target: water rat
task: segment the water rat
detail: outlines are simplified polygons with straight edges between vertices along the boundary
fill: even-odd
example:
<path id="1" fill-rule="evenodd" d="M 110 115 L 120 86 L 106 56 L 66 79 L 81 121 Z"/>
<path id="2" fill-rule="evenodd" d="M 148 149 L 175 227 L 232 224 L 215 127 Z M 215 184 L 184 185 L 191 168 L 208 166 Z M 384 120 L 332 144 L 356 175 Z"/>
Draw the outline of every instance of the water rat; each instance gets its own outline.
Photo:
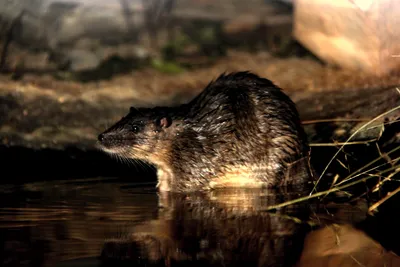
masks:
<path id="1" fill-rule="evenodd" d="M 301 124 L 296 106 L 283 91 L 269 80 L 247 71 L 222 74 L 206 86 L 203 91 L 188 103 L 173 107 L 131 108 L 128 114 L 98 136 L 98 143 L 103 151 L 125 158 L 138 159 L 152 164 L 157 168 L 158 190 L 163 191 L 185 192 L 218 188 L 239 187 L 259 188 L 279 186 L 283 184 L 295 184 L 307 182 L 310 174 L 307 163 L 308 149 L 307 139 Z M 298 162 L 302 162 L 299 167 L 293 168 Z"/>

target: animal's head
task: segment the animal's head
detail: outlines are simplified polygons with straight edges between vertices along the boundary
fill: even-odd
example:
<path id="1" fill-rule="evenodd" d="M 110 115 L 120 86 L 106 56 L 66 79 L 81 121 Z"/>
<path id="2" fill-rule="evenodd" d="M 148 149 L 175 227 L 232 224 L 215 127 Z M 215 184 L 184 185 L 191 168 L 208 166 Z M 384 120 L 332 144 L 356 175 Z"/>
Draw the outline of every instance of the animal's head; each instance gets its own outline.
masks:
<path id="1" fill-rule="evenodd" d="M 174 123 L 168 112 L 169 108 L 143 108 L 137 109 L 132 107 L 127 115 L 113 125 L 98 136 L 98 143 L 101 149 L 105 152 L 126 158 L 130 158 L 148 160 L 150 156 L 158 152 L 164 146 L 163 142 L 173 134 L 172 124 Z"/>

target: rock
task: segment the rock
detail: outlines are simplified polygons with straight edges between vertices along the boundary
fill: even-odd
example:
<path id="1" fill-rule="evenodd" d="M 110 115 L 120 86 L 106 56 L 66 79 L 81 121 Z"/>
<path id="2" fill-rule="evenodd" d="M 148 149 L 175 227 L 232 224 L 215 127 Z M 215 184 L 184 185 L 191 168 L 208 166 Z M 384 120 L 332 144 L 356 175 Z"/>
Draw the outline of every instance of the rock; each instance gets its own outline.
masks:
<path id="1" fill-rule="evenodd" d="M 361 231 L 347 224 L 342 225 L 332 225 L 313 232 L 308 235 L 305 240 L 305 245 L 300 260 L 297 264 L 296 267 L 311 266 L 320 267 L 347 266 L 363 266 L 367 267 L 390 266 L 398 266 L 400 263 L 400 257 L 389 251 L 386 251 L 381 245 Z"/>
<path id="2" fill-rule="evenodd" d="M 55 71 L 60 70 L 74 72 L 93 71 L 113 56 L 120 56 L 121 46 L 128 47 L 132 51 L 127 58 L 135 64 L 145 57 L 161 58 L 165 48 L 175 41 L 171 32 L 189 33 L 190 40 L 201 48 L 199 52 L 211 57 L 225 55 L 224 42 L 246 45 L 252 39 L 254 43 L 259 39 L 275 40 L 278 32 L 279 38 L 291 34 L 291 9 L 273 2 L 258 0 L 252 0 L 245 3 L 227 1 L 192 1 L 157 0 L 147 1 L 136 0 L 106 1 L 56 0 L 28 2 L 17 1 L 3 10 L 1 7 L 7 5 L 7 0 L 0 0 L 0 18 L 5 21 L 4 34 L 9 36 L 5 42 L 11 42 L 3 64 L 7 66 L 6 70 L 11 71 L 17 67 L 22 70 L 28 64 L 28 71 Z M 30 59 L 39 53 L 51 55 L 38 61 Z M 220 26 L 225 23 L 226 35 L 220 34 Z M 268 30 L 259 32 L 261 20 Z M 267 49 L 271 47 L 271 41 L 259 45 Z M 8 24 L 15 24 L 11 32 Z M 281 14 L 286 14 L 282 22 Z"/>
<path id="3" fill-rule="evenodd" d="M 377 75 L 383 75 L 399 69 L 400 65 L 400 60 L 397 58 L 400 50 L 400 33 L 397 27 L 399 19 L 400 2 L 395 0 L 371 1 L 357 1 L 343 0 L 337 1 L 309 0 L 299 0 L 295 2 L 294 25 L 294 35 L 301 43 L 321 59 L 328 63 L 349 69 L 354 69 Z"/>
<path id="4" fill-rule="evenodd" d="M 130 56 L 137 55 L 143 59 L 143 54 L 149 54 L 146 41 L 141 40 L 146 33 L 147 13 L 141 0 L 128 0 L 111 2 L 105 1 L 90 2 L 79 0 L 64 1 L 60 0 L 44 1 L 15 1 L 12 6 L 6 4 L 10 1 L 0 0 L 0 19 L 3 23 L 0 34 L 12 44 L 0 44 L 11 48 L 4 54 L 8 59 L 4 60 L 9 70 L 19 64 L 14 61 L 23 62 L 27 61 L 26 54 L 36 55 L 45 51 L 51 55 L 46 62 L 41 60 L 39 64 L 30 64 L 34 70 L 45 70 L 54 69 L 54 62 L 58 69 L 65 69 L 69 63 L 70 71 L 93 70 L 103 62 L 109 59 L 111 53 L 117 56 L 121 45 L 130 47 Z M 165 3 L 162 1 L 156 1 L 155 5 Z M 166 11 L 159 7 L 161 13 Z"/>
<path id="5" fill-rule="evenodd" d="M 69 69 L 74 72 L 83 71 L 97 68 L 100 64 L 100 60 L 98 56 L 94 53 L 88 50 L 84 50 L 74 49 L 76 50 L 68 51 L 68 52 L 65 56 L 67 57 L 66 60 L 69 64 Z"/>

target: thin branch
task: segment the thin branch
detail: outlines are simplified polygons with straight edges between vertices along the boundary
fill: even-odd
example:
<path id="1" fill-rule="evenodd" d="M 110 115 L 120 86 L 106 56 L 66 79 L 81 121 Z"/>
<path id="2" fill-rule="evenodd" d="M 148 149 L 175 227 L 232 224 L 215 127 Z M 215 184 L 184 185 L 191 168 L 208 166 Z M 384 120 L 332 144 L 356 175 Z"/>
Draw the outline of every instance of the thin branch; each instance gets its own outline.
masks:
<path id="1" fill-rule="evenodd" d="M 396 169 L 393 167 L 378 173 L 358 180 L 341 186 L 337 186 L 328 190 L 322 191 L 308 196 L 302 197 L 292 200 L 275 205 L 272 205 L 264 209 L 264 211 L 268 211 L 277 209 L 297 203 L 301 202 L 322 196 L 331 193 L 343 190 L 344 189 L 350 187 L 359 183 L 365 182 L 370 179 L 381 175 L 394 169 Z"/>
<path id="2" fill-rule="evenodd" d="M 358 129 L 349 137 L 345 143 L 347 143 L 359 132 L 375 121 L 396 110 L 400 109 L 400 105 L 388 111 L 381 114 L 368 122 Z M 326 171 L 333 161 L 342 150 L 344 146 L 341 146 L 341 147 L 335 154 L 329 162 L 322 173 L 321 174 L 313 188 L 310 193 L 310 195 L 314 192 L 316 188 Z"/>
<path id="3" fill-rule="evenodd" d="M 366 144 L 371 143 L 377 141 L 376 137 L 375 139 L 365 140 L 367 141 L 362 141 L 346 142 L 328 143 L 310 143 L 309 146 L 319 147 L 322 146 L 326 147 L 331 146 L 337 146 L 344 145 L 342 146 L 351 145 Z"/>
<path id="4" fill-rule="evenodd" d="M 397 188 L 397 189 L 391 192 L 390 192 L 383 198 L 371 206 L 370 207 L 368 210 L 368 213 L 372 213 L 372 211 L 376 210 L 379 206 L 393 196 L 399 192 L 400 192 L 400 187 Z"/>
<path id="5" fill-rule="evenodd" d="M 336 185 L 339 185 L 355 178 L 370 171 L 386 164 L 388 164 L 388 162 L 386 162 L 383 164 L 378 166 L 359 174 L 355 175 L 357 173 L 361 171 L 375 163 L 381 159 L 382 159 L 382 155 L 379 156 L 379 157 L 375 159 L 370 162 L 352 173 L 346 177 L 340 182 Z M 386 155 L 388 155 L 400 149 L 400 146 L 399 146 L 386 153 Z"/>
<path id="6" fill-rule="evenodd" d="M 362 118 L 358 119 L 354 118 L 334 118 L 332 119 L 324 119 L 308 120 L 302 121 L 303 126 L 304 125 L 320 123 L 333 122 L 363 122 L 368 121 L 371 119 L 369 118 Z"/>

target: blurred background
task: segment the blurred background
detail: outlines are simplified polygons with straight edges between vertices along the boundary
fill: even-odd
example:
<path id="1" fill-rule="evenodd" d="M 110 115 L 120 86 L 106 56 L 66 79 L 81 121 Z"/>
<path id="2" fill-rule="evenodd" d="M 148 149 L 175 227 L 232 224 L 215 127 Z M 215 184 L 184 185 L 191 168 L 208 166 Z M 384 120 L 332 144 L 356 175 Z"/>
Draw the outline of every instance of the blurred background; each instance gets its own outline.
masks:
<path id="1" fill-rule="evenodd" d="M 23 255 L 32 262 L 43 263 L 43 258 L 35 258 L 34 248 L 51 254 L 51 259 L 56 261 L 98 255 L 105 238 L 116 234 L 115 223 L 124 224 L 152 218 L 158 200 L 154 192 L 143 195 L 130 194 L 124 189 L 155 181 L 155 171 L 151 166 L 124 164 L 98 150 L 95 146 L 97 135 L 127 113 L 130 107 L 148 107 L 182 104 L 192 99 L 212 80 L 224 72 L 249 70 L 272 81 L 283 89 L 296 103 L 312 148 L 312 162 L 320 174 L 343 142 L 365 123 L 373 120 L 367 128 L 352 137 L 352 142 L 360 142 L 363 146 L 351 146 L 338 156 L 326 173 L 328 181 L 344 176 L 376 157 L 398 146 L 400 135 L 399 119 L 400 51 L 400 1 L 393 0 L 160 0 L 0 0 L 0 160 L 1 172 L 0 201 L 4 207 L 0 212 L 0 233 L 4 240 L 2 257 L 13 259 Z M 385 160 L 397 167 L 393 158 Z M 113 181 L 121 182 L 116 188 Z"/>

